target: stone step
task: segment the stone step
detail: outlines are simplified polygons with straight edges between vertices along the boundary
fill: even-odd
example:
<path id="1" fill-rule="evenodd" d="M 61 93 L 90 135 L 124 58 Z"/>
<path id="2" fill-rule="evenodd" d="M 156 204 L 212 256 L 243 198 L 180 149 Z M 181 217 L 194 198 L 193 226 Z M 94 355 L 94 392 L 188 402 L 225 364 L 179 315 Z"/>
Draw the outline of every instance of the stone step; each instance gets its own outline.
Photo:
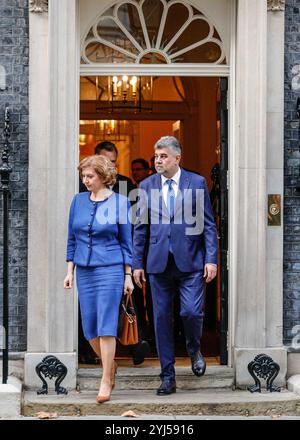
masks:
<path id="1" fill-rule="evenodd" d="M 234 391 L 227 389 L 210 389 L 206 390 L 179 391 L 169 396 L 156 396 L 154 391 L 148 390 L 114 390 L 111 400 L 102 404 L 96 404 L 96 392 L 88 390 L 78 392 L 72 391 L 67 395 L 57 395 L 51 390 L 48 395 L 38 395 L 33 391 L 24 392 L 22 407 L 22 416 L 36 416 L 38 412 L 43 411 L 57 414 L 57 416 L 73 416 L 100 415 L 121 416 L 125 411 L 132 410 L 138 415 L 151 414 L 155 421 L 157 415 L 163 416 L 190 415 L 226 415 L 255 416 L 260 415 L 277 417 L 281 415 L 300 415 L 300 396 L 284 389 L 280 393 L 276 392 L 271 393 L 264 391 L 260 393 L 251 393 L 247 391 L 238 390 Z"/>
<path id="2" fill-rule="evenodd" d="M 176 367 L 176 381 L 178 389 L 189 390 L 198 389 L 221 388 L 232 388 L 234 384 L 234 376 L 233 369 L 226 366 L 208 366 L 204 376 L 200 377 L 196 377 L 192 372 L 190 367 L 182 366 Z M 116 389 L 121 390 L 156 390 L 159 386 L 161 382 L 159 377 L 160 367 L 119 367 L 116 379 Z M 97 390 L 99 387 L 99 380 L 103 369 L 97 368 L 79 368 L 77 379 L 77 390 Z"/>

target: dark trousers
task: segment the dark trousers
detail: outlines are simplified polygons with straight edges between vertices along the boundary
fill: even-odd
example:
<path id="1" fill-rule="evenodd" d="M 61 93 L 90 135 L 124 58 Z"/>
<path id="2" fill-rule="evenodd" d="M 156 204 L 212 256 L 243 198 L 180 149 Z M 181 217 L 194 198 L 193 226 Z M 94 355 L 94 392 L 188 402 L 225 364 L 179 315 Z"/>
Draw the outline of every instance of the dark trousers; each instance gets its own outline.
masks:
<path id="1" fill-rule="evenodd" d="M 151 291 L 148 274 L 145 274 L 146 278 L 145 301 L 144 305 L 144 298 L 143 289 L 140 288 L 134 283 L 133 297 L 136 311 L 138 320 L 139 336 L 139 340 L 146 340 L 153 335 L 154 336 L 153 312 Z"/>
<path id="2" fill-rule="evenodd" d="M 179 291 L 180 299 L 180 315 L 182 319 L 185 333 L 187 353 L 190 356 L 194 355 L 200 348 L 200 340 L 202 335 L 204 298 L 204 290 L 203 271 L 199 271 L 186 273 L 179 271 L 175 263 L 172 253 L 169 253 L 168 263 L 164 272 L 160 274 L 149 274 L 152 294 L 156 344 L 161 367 L 160 379 L 175 379 L 175 359 L 173 329 L 173 307 L 174 293 Z"/>
<path id="3" fill-rule="evenodd" d="M 146 320 L 146 309 L 145 311 L 144 301 L 143 290 L 136 285 L 134 285 L 133 296 L 134 303 L 137 316 L 139 338 L 139 340 L 145 340 L 146 338 L 147 323 Z"/>

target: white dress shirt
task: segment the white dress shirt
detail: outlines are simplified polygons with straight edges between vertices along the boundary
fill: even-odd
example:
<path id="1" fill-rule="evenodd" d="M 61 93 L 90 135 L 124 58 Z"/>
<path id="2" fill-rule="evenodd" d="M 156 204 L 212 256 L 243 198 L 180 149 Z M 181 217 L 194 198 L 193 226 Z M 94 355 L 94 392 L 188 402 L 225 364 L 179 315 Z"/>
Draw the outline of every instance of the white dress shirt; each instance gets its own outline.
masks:
<path id="1" fill-rule="evenodd" d="M 171 178 L 168 178 L 162 175 L 161 174 L 162 190 L 162 194 L 166 207 L 167 205 L 167 196 L 169 188 L 168 182 L 167 184 L 166 182 L 167 180 L 172 179 L 173 183 L 172 184 L 173 191 L 174 189 L 175 199 L 176 199 L 178 193 L 180 176 L 181 176 L 181 169 L 179 168 L 175 175 Z"/>

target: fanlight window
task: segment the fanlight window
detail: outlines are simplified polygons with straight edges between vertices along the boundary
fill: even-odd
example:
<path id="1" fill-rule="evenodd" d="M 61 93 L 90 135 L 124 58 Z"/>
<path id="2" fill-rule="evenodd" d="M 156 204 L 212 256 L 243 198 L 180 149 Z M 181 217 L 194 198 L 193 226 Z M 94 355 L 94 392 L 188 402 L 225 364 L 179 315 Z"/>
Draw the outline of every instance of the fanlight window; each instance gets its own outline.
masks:
<path id="1" fill-rule="evenodd" d="M 159 64 L 182 63 L 203 63 L 226 64 L 224 47 L 218 32 L 208 18 L 186 1 L 180 0 L 128 0 L 124 1 L 120 0 L 101 15 L 90 29 L 83 42 L 81 64 L 108 63 L 140 63 Z"/>

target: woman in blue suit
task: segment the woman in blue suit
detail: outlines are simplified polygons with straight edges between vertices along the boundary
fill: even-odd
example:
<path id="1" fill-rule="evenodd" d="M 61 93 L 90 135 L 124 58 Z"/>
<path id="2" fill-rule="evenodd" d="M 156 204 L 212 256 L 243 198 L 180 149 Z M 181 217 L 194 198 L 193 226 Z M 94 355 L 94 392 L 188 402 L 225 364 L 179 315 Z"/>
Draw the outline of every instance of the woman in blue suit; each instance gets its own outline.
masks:
<path id="1" fill-rule="evenodd" d="M 125 197 L 110 190 L 116 179 L 116 171 L 114 165 L 105 156 L 95 155 L 83 159 L 78 167 L 83 183 L 87 186 L 88 192 L 79 193 L 74 196 L 70 209 L 67 249 L 67 258 L 68 268 L 64 283 L 66 289 L 72 289 L 74 268 L 76 265 L 76 280 L 79 297 L 84 335 L 98 356 L 102 360 L 103 372 L 97 402 L 103 402 L 109 400 L 113 388 L 116 370 L 115 355 L 119 307 L 122 294 L 131 294 L 133 290 L 131 271 L 132 259 L 132 238 L 131 223 L 128 217 L 130 206 L 129 200 Z"/>

